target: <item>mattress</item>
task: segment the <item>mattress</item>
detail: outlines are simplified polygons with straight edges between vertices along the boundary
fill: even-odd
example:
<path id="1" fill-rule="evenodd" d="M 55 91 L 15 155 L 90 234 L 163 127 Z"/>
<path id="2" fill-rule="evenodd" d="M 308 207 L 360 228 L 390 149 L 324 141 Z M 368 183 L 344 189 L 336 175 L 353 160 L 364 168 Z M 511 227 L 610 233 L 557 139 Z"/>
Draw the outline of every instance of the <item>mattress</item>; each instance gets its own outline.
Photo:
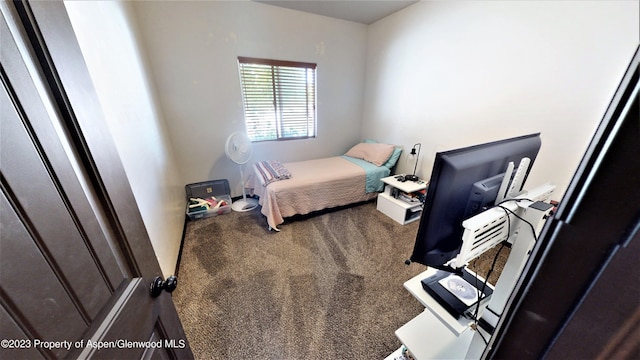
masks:
<path id="1" fill-rule="evenodd" d="M 290 173 L 292 178 L 270 183 L 266 186 L 262 186 L 259 181 L 254 180 L 254 193 L 260 197 L 261 213 L 266 216 L 268 225 L 273 229 L 279 231 L 277 226 L 283 223 L 285 218 L 300 214 L 307 214 L 311 212 L 364 201 L 377 197 L 377 191 L 367 191 L 367 171 L 362 166 L 343 157 L 334 157 L 287 163 L 283 164 Z M 390 171 L 383 167 L 379 167 L 377 177 L 388 176 Z M 254 179 L 258 179 L 260 175 L 254 173 Z M 371 184 L 371 175 L 368 180 Z"/>

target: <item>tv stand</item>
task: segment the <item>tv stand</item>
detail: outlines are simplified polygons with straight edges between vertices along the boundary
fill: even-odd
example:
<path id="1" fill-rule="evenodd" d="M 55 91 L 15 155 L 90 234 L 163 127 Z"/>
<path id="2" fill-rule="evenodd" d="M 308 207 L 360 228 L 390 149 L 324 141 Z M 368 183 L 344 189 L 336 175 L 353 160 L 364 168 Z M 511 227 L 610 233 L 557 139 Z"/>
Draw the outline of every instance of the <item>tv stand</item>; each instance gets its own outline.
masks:
<path id="1" fill-rule="evenodd" d="M 395 331 L 396 336 L 417 359 L 450 358 L 480 359 L 486 347 L 485 338 L 488 342 L 491 335 L 482 327 L 474 325 L 476 321 L 462 316 L 456 319 L 435 299 L 422 288 L 422 280 L 435 275 L 438 270 L 433 268 L 427 268 L 427 270 L 405 282 L 404 287 L 426 308 L 423 312 Z M 511 237 L 513 247 L 495 287 L 491 287 L 493 293 L 486 304 L 480 304 L 479 317 L 491 327 L 495 328 L 513 288 L 528 259 L 529 252 L 535 244 L 535 240 L 551 210 L 549 206 L 543 206 L 539 203 L 523 201 L 518 203 L 513 202 L 502 205 L 520 214 L 523 219 L 532 224 L 535 234 L 527 223 L 511 215 L 512 232 Z M 476 227 L 494 221 L 497 217 L 506 216 L 503 209 L 493 208 L 470 219 L 475 220 L 465 222 L 468 227 L 465 231 L 473 232 Z M 536 200 L 547 195 L 548 189 L 541 186 L 539 191 L 533 191 L 528 194 Z M 393 353 L 387 360 L 393 359 Z"/>
<path id="2" fill-rule="evenodd" d="M 439 270 L 429 267 L 427 270 L 417 275 L 404 283 L 404 288 L 413 296 L 429 311 L 442 323 L 454 334 L 459 335 L 467 330 L 474 321 L 463 316 L 461 316 L 457 319 L 449 313 L 447 309 L 443 306 L 423 288 L 421 281 L 437 274 Z M 484 279 L 480 276 L 469 271 L 473 275 L 477 276 L 479 280 L 484 282 Z M 487 286 L 492 290 L 494 289 L 492 285 L 487 282 Z M 482 314 L 482 310 L 484 306 L 480 306 L 480 314 Z"/>
<path id="3" fill-rule="evenodd" d="M 422 288 L 421 281 L 436 274 L 438 270 L 433 268 L 427 268 L 427 270 L 417 275 L 404 283 L 404 288 L 410 293 L 425 307 L 424 311 L 395 331 L 396 336 L 416 359 L 463 359 L 467 357 L 468 351 L 472 344 L 474 332 L 471 328 L 474 321 L 465 317 L 455 318 L 441 305 Z M 397 352 L 388 357 L 387 360 L 392 360 Z"/>
<path id="4" fill-rule="evenodd" d="M 435 299 L 456 319 L 466 315 L 467 313 L 472 314 L 479 309 L 477 302 L 480 301 L 480 307 L 488 301 L 493 291 L 492 286 L 485 286 L 485 281 L 466 269 L 462 269 L 460 273 L 454 273 L 443 271 L 439 271 L 431 277 L 421 280 L 422 288 Z M 451 291 L 456 291 L 456 295 Z"/>

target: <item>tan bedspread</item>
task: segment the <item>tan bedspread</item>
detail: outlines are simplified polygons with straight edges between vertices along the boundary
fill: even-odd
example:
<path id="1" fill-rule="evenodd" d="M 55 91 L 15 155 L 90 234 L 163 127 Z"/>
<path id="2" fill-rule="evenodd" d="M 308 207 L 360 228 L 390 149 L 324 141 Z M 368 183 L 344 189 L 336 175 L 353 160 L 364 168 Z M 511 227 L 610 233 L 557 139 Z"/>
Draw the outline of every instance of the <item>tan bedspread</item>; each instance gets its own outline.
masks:
<path id="1" fill-rule="evenodd" d="M 320 159 L 287 163 L 283 164 L 291 174 L 292 178 L 274 182 L 263 188 L 259 181 L 254 180 L 254 191 L 260 198 L 259 202 L 262 207 L 261 211 L 267 218 L 268 225 L 272 228 L 279 231 L 277 225 L 284 223 L 284 218 L 299 214 L 307 214 L 314 211 L 360 202 L 374 198 L 378 193 L 366 193 L 365 187 L 366 175 L 365 170 L 359 166 L 341 157 L 332 157 Z M 254 173 L 254 178 L 260 176 Z"/>

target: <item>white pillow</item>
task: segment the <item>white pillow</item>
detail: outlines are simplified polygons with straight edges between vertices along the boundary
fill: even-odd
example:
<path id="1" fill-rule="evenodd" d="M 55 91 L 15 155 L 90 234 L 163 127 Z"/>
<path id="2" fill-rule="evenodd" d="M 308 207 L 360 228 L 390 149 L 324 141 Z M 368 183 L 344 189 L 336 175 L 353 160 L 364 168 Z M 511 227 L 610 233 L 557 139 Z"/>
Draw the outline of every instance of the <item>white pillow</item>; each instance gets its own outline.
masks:
<path id="1" fill-rule="evenodd" d="M 389 144 L 375 143 L 359 143 L 350 149 L 345 155 L 351 157 L 365 160 L 374 164 L 377 166 L 381 166 L 389 159 L 392 154 L 394 150 L 394 146 Z"/>

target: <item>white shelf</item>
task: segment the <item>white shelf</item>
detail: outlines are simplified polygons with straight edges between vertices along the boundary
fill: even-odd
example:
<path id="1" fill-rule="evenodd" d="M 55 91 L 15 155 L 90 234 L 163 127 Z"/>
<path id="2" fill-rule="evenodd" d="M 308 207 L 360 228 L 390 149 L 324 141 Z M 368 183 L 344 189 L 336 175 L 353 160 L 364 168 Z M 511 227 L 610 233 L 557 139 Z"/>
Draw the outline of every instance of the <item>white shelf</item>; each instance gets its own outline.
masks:
<path id="1" fill-rule="evenodd" d="M 378 195 L 377 204 L 377 209 L 394 220 L 402 225 L 418 220 L 422 211 L 421 205 L 420 203 L 412 204 L 394 198 L 385 192 Z"/>
<path id="2" fill-rule="evenodd" d="M 417 275 L 404 283 L 404 287 L 429 311 L 443 324 L 445 324 L 450 331 L 457 335 L 461 334 L 467 330 L 472 322 L 472 320 L 462 317 L 456 319 L 441 305 L 429 294 L 423 289 L 421 282 L 424 279 L 436 274 L 437 270 L 433 268 L 427 268 L 429 269 Z"/>
<path id="3" fill-rule="evenodd" d="M 388 198 L 388 200 L 392 202 L 396 205 L 405 209 L 409 209 L 418 207 L 422 207 L 420 202 L 415 202 L 411 203 L 398 198 L 395 198 L 389 194 L 385 191 L 384 193 L 380 193 L 379 196 L 381 195 L 382 196 Z"/>
<path id="4" fill-rule="evenodd" d="M 397 337 L 417 359 L 465 359 L 469 346 L 473 340 L 474 331 L 470 330 L 457 335 L 450 331 L 439 319 L 434 316 L 432 312 L 426 310 L 414 318 L 398 329 L 395 333 Z"/>
<path id="5" fill-rule="evenodd" d="M 429 294 L 422 287 L 422 280 L 436 274 L 438 270 L 433 268 L 427 268 L 427 270 L 415 276 L 404 283 L 404 287 L 426 308 L 423 312 L 394 332 L 398 338 L 417 359 L 446 358 L 464 358 L 469 355 L 470 348 L 474 356 L 484 350 L 484 344 L 470 346 L 477 338 L 476 333 L 471 327 L 473 320 L 463 317 L 457 319 L 453 316 Z M 482 277 L 478 276 L 478 280 L 485 281 Z M 486 284 L 492 288 L 491 284 Z"/>
<path id="6" fill-rule="evenodd" d="M 416 202 L 413 203 L 396 198 L 391 195 L 394 188 L 407 193 L 417 192 L 426 188 L 426 183 L 421 180 L 414 182 L 407 181 L 403 182 L 398 181 L 394 176 L 381 179 L 385 184 L 385 192 L 378 194 L 377 209 L 394 220 L 402 225 L 418 220 L 420 217 L 422 209 L 422 202 Z"/>
<path id="7" fill-rule="evenodd" d="M 386 360 L 393 360 L 404 359 L 403 354 L 403 346 L 401 346 L 395 351 L 391 354 L 384 359 Z"/>
<path id="8" fill-rule="evenodd" d="M 397 180 L 396 177 L 397 175 L 386 177 L 381 179 L 382 182 L 407 193 L 415 192 L 426 188 L 426 183 L 424 180 L 420 179 L 416 181 L 406 181 L 402 182 Z"/>

